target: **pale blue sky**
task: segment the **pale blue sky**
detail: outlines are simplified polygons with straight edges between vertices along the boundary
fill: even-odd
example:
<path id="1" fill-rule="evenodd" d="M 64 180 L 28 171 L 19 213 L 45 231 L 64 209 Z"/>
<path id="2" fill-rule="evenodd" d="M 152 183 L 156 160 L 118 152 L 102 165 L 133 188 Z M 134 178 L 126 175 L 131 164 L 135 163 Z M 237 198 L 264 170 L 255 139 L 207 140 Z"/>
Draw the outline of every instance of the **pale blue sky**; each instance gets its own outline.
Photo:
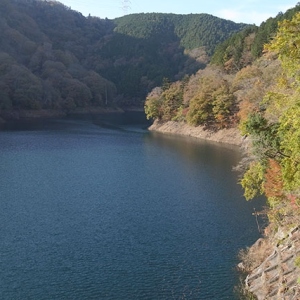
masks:
<path id="1" fill-rule="evenodd" d="M 102 18 L 112 19 L 127 14 L 145 12 L 157 12 L 183 14 L 198 13 L 206 13 L 233 21 L 259 25 L 263 21 L 271 17 L 275 17 L 278 12 L 284 12 L 288 9 L 294 7 L 298 1 L 290 0 L 203 0 L 172 0 L 87 0 L 60 0 L 58 1 L 73 9 L 80 12 L 86 16 L 89 14 Z"/>

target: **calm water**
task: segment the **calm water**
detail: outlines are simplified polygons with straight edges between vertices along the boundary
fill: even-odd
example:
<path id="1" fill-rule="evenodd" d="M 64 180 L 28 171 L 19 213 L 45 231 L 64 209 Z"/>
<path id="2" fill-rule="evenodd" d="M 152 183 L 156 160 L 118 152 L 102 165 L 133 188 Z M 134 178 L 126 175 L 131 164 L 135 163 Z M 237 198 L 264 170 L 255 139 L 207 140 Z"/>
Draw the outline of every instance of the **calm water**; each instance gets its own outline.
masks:
<path id="1" fill-rule="evenodd" d="M 239 152 L 235 149 L 226 148 L 189 139 L 158 135 L 146 131 L 141 123 L 132 124 L 122 117 L 118 122 L 106 117 L 106 120 L 54 120 L 44 124 L 28 125 L 0 132 L 0 299 L 214 299 L 234 299 L 233 288 L 237 281 L 235 267 L 237 250 L 254 242 L 259 236 L 254 218 L 251 214 L 256 203 L 247 203 L 242 197 L 242 191 L 237 184 L 237 175 L 230 170 L 239 161 Z"/>

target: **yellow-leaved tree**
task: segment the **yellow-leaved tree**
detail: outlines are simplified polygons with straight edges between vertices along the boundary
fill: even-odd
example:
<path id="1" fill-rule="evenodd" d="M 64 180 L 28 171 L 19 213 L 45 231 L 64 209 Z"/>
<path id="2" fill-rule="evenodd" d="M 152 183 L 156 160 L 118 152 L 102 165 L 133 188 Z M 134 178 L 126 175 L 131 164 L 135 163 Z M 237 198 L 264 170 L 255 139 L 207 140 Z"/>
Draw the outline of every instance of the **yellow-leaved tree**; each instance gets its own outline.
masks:
<path id="1" fill-rule="evenodd" d="M 268 198 L 271 207 L 280 211 L 282 221 L 287 214 L 300 208 L 300 13 L 296 13 L 292 20 L 285 20 L 279 23 L 278 32 L 271 42 L 264 47 L 265 53 L 275 53 L 282 64 L 283 73 L 277 81 L 272 90 L 266 94 L 262 103 L 264 108 L 260 111 L 255 111 L 249 115 L 244 127 L 245 133 L 253 137 L 254 145 L 258 162 L 249 166 L 249 169 L 245 173 L 241 183 L 245 190 L 247 198 L 251 198 L 263 190 Z M 260 166 L 259 171 L 259 176 L 257 176 L 257 166 Z M 258 186 L 263 188 L 258 190 Z M 255 172 L 256 176 L 252 176 Z"/>
<path id="2" fill-rule="evenodd" d="M 279 92 L 272 95 L 270 99 L 274 103 L 269 106 L 269 110 L 279 106 L 280 108 L 278 119 L 279 126 L 278 131 L 281 140 L 280 147 L 282 154 L 280 161 L 282 169 L 284 188 L 286 192 L 292 193 L 300 195 L 300 13 L 297 13 L 292 20 L 285 20 L 279 23 L 279 28 L 276 37 L 269 44 L 265 46 L 265 50 L 277 53 L 283 67 L 284 73 L 277 85 Z"/>

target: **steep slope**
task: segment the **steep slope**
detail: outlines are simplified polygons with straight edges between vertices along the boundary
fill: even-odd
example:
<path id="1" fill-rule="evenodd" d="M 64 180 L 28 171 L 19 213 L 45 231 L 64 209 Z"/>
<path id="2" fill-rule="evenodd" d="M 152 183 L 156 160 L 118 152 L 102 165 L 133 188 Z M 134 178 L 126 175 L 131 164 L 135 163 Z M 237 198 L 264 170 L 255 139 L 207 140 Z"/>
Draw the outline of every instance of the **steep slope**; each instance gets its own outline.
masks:
<path id="1" fill-rule="evenodd" d="M 300 286 L 298 280 L 300 276 L 300 268 L 295 265 L 295 262 L 299 259 L 300 251 L 300 235 L 299 228 L 297 227 L 285 233 L 281 231 L 281 237 L 277 236 L 277 241 L 267 241 L 259 240 L 251 249 L 252 255 L 258 255 L 256 254 L 263 251 L 267 254 L 262 261 L 252 267 L 252 272 L 247 277 L 245 283 L 246 287 L 251 293 L 255 294 L 258 300 L 273 299 L 300 299 Z"/>
<path id="2" fill-rule="evenodd" d="M 134 96 L 141 96 L 145 97 L 145 90 L 148 92 L 154 87 L 161 84 L 164 77 L 174 80 L 181 79 L 184 75 L 193 73 L 205 67 L 216 46 L 234 33 L 248 26 L 244 24 L 238 24 L 206 14 L 177 15 L 171 14 L 148 13 L 146 14 L 135 14 L 112 20 L 116 26 L 113 31 L 118 34 L 113 37 L 111 42 L 104 49 L 109 53 L 108 56 L 118 62 L 116 68 L 108 70 L 110 77 L 114 82 L 118 82 L 120 89 L 127 95 L 132 94 L 132 86 L 141 87 L 136 92 Z M 144 79 L 141 85 L 141 78 Z"/>
<path id="3" fill-rule="evenodd" d="M 46 108 L 70 110 L 76 107 L 95 106 L 103 105 L 107 102 L 112 103 L 116 93 L 115 85 L 96 72 L 86 64 L 81 62 L 85 52 L 89 50 L 89 44 L 94 43 L 104 37 L 111 28 L 110 24 L 101 20 L 90 20 L 85 18 L 80 14 L 70 10 L 58 2 L 30 1 L 12 1 L 2 0 L 0 12 L 1 20 L 0 26 L 1 30 L 0 36 L 1 50 L 0 57 L 1 65 L 0 80 L 1 92 L 0 109 L 33 109 Z"/>
<path id="4" fill-rule="evenodd" d="M 215 51 L 212 56 L 211 63 L 222 67 L 228 72 L 236 72 L 254 62 L 258 58 L 262 56 L 264 44 L 268 43 L 272 37 L 274 37 L 278 28 L 278 22 L 285 20 L 289 20 L 293 17 L 295 13 L 300 11 L 300 6 L 297 5 L 283 13 L 281 12 L 275 17 L 271 17 L 269 18 L 259 26 L 250 26 L 235 34 L 225 41 L 217 46 Z"/>
<path id="5" fill-rule="evenodd" d="M 139 14 L 134 14 L 115 19 L 114 22 L 117 25 L 114 32 L 116 32 L 138 38 L 158 40 L 162 42 L 166 39 L 170 41 L 179 40 L 181 46 L 186 50 L 190 50 L 201 47 L 205 47 L 208 56 L 212 55 L 217 45 L 226 39 L 234 33 L 239 31 L 248 26 L 248 25 L 240 23 L 238 24 L 232 21 L 226 20 L 207 14 L 195 14 L 183 15 L 156 13 L 143 13 Z"/>

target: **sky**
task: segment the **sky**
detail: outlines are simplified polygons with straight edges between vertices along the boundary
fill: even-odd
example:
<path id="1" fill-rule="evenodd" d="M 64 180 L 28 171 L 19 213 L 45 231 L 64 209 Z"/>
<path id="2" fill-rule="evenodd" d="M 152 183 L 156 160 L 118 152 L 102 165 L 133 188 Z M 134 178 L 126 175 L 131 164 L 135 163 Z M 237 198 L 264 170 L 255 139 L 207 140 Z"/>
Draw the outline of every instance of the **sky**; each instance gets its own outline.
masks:
<path id="1" fill-rule="evenodd" d="M 259 25 L 270 17 L 274 17 L 280 12 L 284 12 L 288 9 L 293 7 L 300 1 L 288 0 L 202 0 L 129 0 L 57 0 L 68 7 L 81 13 L 85 16 L 89 15 L 104 18 L 113 19 L 128 14 L 154 12 L 182 14 L 199 13 L 207 13 L 212 15 L 239 23 L 246 23 Z"/>

